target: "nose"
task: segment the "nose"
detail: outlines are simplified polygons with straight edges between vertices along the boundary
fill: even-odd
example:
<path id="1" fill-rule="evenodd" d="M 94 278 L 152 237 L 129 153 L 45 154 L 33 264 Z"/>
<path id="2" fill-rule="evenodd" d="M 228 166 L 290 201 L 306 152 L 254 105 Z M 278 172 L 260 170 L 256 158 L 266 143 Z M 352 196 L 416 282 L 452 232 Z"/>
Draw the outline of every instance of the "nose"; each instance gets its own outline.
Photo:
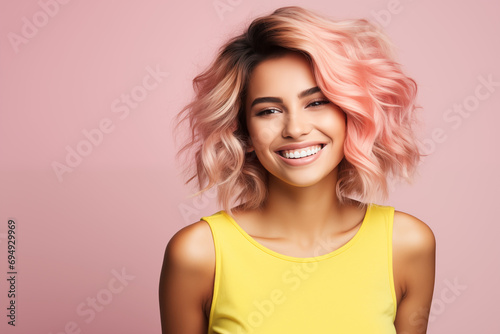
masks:
<path id="1" fill-rule="evenodd" d="M 311 125 L 306 116 L 305 115 L 306 111 L 293 111 L 286 114 L 284 121 L 282 135 L 285 138 L 298 138 L 309 133 L 311 130 Z"/>

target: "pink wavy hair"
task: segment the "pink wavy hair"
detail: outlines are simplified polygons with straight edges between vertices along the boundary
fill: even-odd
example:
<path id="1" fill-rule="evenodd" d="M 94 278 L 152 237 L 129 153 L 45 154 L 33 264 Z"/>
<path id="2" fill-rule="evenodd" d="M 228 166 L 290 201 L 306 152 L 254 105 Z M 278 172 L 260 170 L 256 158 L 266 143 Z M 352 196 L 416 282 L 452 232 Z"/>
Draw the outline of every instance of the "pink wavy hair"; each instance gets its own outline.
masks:
<path id="1" fill-rule="evenodd" d="M 219 51 L 217 56 L 206 70 L 193 79 L 195 98 L 176 116 L 177 130 L 182 122 L 188 121 L 190 129 L 188 142 L 179 150 L 178 157 L 184 153 L 190 152 L 195 162 L 184 164 L 190 177 L 186 184 L 197 178 L 200 193 L 217 186 L 218 202 L 224 209 L 230 212 L 232 201 L 238 201 L 245 208 L 257 208 L 265 201 L 267 188 L 267 172 L 258 161 L 254 153 L 247 153 L 248 133 L 246 129 L 244 104 L 247 81 L 253 69 L 263 60 L 279 56 L 286 52 L 301 52 L 311 61 L 318 86 L 328 99 L 343 109 L 346 115 L 347 134 L 344 145 L 345 156 L 338 166 L 338 180 L 335 186 L 337 195 L 341 204 L 357 198 L 362 204 L 388 198 L 388 177 L 398 177 L 410 182 L 422 155 L 413 128 L 417 123 L 415 111 L 418 107 L 415 103 L 417 88 L 415 81 L 404 74 L 400 66 L 394 59 L 392 44 L 381 30 L 364 19 L 335 21 L 299 7 L 291 6 L 277 9 L 272 14 L 255 19 L 244 33 L 230 39 Z"/>

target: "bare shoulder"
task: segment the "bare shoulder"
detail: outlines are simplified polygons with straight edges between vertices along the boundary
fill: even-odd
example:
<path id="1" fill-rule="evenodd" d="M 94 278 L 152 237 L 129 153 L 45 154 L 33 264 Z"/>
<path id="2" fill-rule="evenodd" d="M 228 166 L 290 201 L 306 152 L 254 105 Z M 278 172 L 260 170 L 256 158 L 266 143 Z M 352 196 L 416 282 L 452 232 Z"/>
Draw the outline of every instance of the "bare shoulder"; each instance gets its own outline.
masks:
<path id="1" fill-rule="evenodd" d="M 206 333 L 208 322 L 207 314 L 211 303 L 211 299 L 215 269 L 215 251 L 210 227 L 206 221 L 199 221 L 183 228 L 176 232 L 169 241 L 166 247 L 159 283 L 159 297 L 162 328 L 162 333 Z"/>
<path id="2" fill-rule="evenodd" d="M 215 255 L 214 246 L 211 229 L 206 221 L 201 220 L 184 227 L 175 233 L 170 240 L 167 245 L 165 253 L 165 261 L 177 266 L 193 271 L 209 273 L 213 270 L 213 261 L 215 261 Z"/>
<path id="3" fill-rule="evenodd" d="M 397 332 L 412 333 L 425 333 L 428 313 L 431 304 L 434 286 L 435 274 L 435 256 L 436 242 L 434 234 L 430 227 L 419 219 L 407 213 L 395 211 L 393 229 L 393 261 L 395 290 L 398 304 L 395 324 Z M 415 320 L 417 315 L 422 318 L 418 321 Z"/>
<path id="4" fill-rule="evenodd" d="M 400 248 L 407 256 L 417 256 L 422 253 L 427 254 L 435 252 L 436 242 L 434 234 L 431 228 L 425 223 L 419 219 L 407 213 L 399 211 L 395 211 L 394 215 L 393 234 L 393 238 L 394 246 Z"/>

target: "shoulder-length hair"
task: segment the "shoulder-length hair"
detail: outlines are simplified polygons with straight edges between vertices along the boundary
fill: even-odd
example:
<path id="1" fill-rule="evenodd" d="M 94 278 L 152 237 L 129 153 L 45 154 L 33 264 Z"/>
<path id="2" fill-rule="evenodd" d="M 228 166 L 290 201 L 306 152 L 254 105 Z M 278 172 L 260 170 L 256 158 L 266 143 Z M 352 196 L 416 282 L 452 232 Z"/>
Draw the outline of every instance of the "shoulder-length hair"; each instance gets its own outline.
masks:
<path id="1" fill-rule="evenodd" d="M 338 167 L 338 180 L 335 186 L 337 195 L 341 204 L 354 199 L 366 203 L 388 197 L 389 177 L 398 177 L 410 182 L 421 157 L 413 127 L 417 122 L 415 111 L 418 107 L 415 103 L 417 88 L 415 81 L 404 74 L 394 58 L 392 44 L 380 29 L 364 19 L 335 21 L 299 7 L 291 6 L 277 9 L 272 14 L 256 18 L 242 34 L 232 38 L 221 48 L 209 67 L 193 79 L 194 99 L 176 116 L 177 127 L 186 120 L 190 128 L 188 142 L 178 151 L 178 157 L 189 151 L 195 162 L 184 165 L 190 177 L 186 183 L 197 179 L 200 193 L 216 186 L 219 202 L 225 210 L 232 212 L 230 207 L 234 200 L 246 208 L 258 208 L 265 201 L 267 194 L 267 172 L 261 165 L 253 152 L 247 152 L 249 140 L 245 122 L 245 97 L 248 81 L 253 69 L 263 60 L 279 56 L 286 52 L 299 52 L 305 55 L 311 63 L 317 84 L 326 97 L 341 108 L 346 114 L 346 138 L 344 144 L 344 157 Z"/>

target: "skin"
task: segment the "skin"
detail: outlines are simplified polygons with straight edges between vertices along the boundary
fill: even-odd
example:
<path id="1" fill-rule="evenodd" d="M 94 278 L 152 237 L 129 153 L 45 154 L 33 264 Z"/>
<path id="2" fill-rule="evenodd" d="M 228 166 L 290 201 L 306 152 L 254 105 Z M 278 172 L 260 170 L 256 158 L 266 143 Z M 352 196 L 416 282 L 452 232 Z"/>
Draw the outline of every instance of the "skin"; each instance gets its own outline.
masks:
<path id="1" fill-rule="evenodd" d="M 321 91 L 298 98 L 299 93 L 317 86 L 308 61 L 298 54 L 291 53 L 279 58 L 265 60 L 256 67 L 250 79 L 246 109 L 247 125 L 252 143 L 251 147 L 270 175 L 268 199 L 261 210 L 250 210 L 234 209 L 233 216 L 240 226 L 259 243 L 276 252 L 295 257 L 311 257 L 329 253 L 345 244 L 357 233 L 367 208 L 353 205 L 341 205 L 336 197 L 334 185 L 337 179 L 337 167 L 343 156 L 343 142 L 345 138 L 345 116 L 341 109 L 326 99 Z M 159 289 L 161 318 L 163 333 L 206 333 L 212 300 L 215 270 L 215 251 L 210 228 L 206 222 L 199 221 L 181 229 L 172 237 L 166 248 Z M 393 233 L 393 267 L 396 296 L 398 306 L 395 326 L 398 334 L 425 334 L 434 287 L 435 271 L 435 239 L 432 230 L 423 222 L 415 217 L 400 211 L 395 211 Z M 283 145 L 310 141 L 326 143 L 320 155 L 314 162 L 303 166 L 289 166 L 274 152 Z M 280 97 L 282 102 L 251 103 L 258 97 Z M 325 237 L 329 240 L 328 247 L 318 252 L 317 244 L 320 239 Z"/>

